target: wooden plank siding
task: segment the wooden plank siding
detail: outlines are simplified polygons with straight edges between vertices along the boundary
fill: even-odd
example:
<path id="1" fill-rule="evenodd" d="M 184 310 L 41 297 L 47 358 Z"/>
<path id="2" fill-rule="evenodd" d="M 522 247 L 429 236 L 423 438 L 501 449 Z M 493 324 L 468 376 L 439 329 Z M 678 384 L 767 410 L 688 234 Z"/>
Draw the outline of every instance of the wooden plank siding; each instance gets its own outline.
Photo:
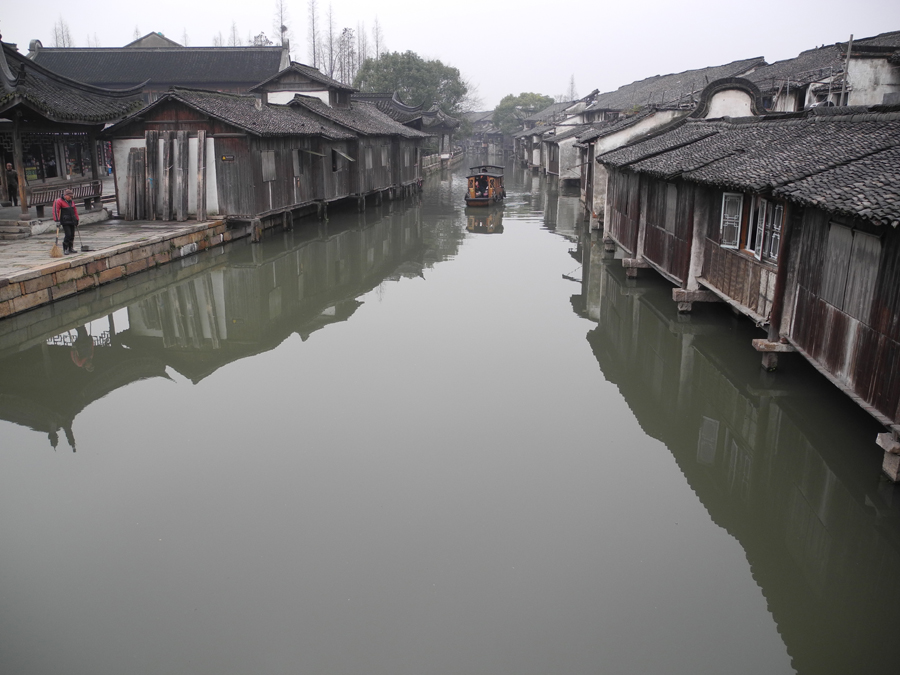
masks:
<path id="1" fill-rule="evenodd" d="M 683 285 L 687 278 L 690 263 L 691 239 L 693 231 L 694 191 L 689 184 L 668 182 L 642 175 L 642 180 L 647 183 L 647 193 L 646 228 L 643 255 L 660 269 Z"/>
<path id="2" fill-rule="evenodd" d="M 789 338 L 821 367 L 868 405 L 895 424 L 900 423 L 900 308 L 900 234 L 893 230 L 881 230 L 863 221 L 838 221 L 817 209 L 807 208 L 804 212 L 794 239 L 798 264 L 793 295 L 794 311 L 789 331 Z"/>
<path id="3" fill-rule="evenodd" d="M 609 183 L 608 196 L 610 208 L 610 221 L 608 225 L 610 236 L 627 252 L 632 255 L 636 253 L 640 215 L 640 178 L 638 174 L 611 169 L 609 173 Z"/>
<path id="4" fill-rule="evenodd" d="M 763 318 L 768 317 L 771 310 L 777 269 L 775 266 L 760 262 L 747 253 L 720 247 L 717 242 L 707 238 L 704 243 L 703 279 L 730 298 L 752 311 L 756 315 Z"/>

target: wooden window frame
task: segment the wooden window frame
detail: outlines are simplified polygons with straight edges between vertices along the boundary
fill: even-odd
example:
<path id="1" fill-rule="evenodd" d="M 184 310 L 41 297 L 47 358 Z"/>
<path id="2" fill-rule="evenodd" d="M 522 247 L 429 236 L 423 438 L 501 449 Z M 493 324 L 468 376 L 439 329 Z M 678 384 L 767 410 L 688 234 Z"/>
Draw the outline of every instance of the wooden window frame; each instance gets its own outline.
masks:
<path id="1" fill-rule="evenodd" d="M 743 193 L 724 192 L 722 196 L 722 204 L 720 216 L 719 231 L 719 245 L 724 248 L 738 250 L 741 246 L 744 197 Z M 736 198 L 738 204 L 736 222 L 734 222 L 734 216 L 729 216 L 730 222 L 726 224 L 726 205 L 730 198 L 733 202 Z M 725 227 L 734 227 L 734 237 L 726 242 L 726 238 Z"/>

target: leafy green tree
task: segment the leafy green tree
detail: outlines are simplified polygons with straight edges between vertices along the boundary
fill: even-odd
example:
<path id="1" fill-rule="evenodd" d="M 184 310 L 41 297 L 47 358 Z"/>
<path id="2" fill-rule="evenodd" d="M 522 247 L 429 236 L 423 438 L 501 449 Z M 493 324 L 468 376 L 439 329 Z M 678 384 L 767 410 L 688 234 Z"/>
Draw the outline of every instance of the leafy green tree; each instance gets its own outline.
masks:
<path id="1" fill-rule="evenodd" d="M 460 113 L 465 102 L 469 88 L 467 84 L 461 77 L 458 69 L 444 64 L 438 60 L 425 60 L 412 51 L 400 52 L 384 52 L 376 59 L 368 58 L 361 66 L 354 80 L 353 86 L 364 92 L 398 92 L 402 100 L 409 105 L 417 105 L 423 102 L 427 108 L 436 103 L 444 113 L 455 116 Z"/>
<path id="2" fill-rule="evenodd" d="M 513 134 L 521 128 L 521 120 L 545 109 L 554 102 L 552 97 L 530 92 L 525 92 L 516 96 L 511 94 L 504 97 L 495 109 L 492 120 L 494 126 L 507 135 Z"/>

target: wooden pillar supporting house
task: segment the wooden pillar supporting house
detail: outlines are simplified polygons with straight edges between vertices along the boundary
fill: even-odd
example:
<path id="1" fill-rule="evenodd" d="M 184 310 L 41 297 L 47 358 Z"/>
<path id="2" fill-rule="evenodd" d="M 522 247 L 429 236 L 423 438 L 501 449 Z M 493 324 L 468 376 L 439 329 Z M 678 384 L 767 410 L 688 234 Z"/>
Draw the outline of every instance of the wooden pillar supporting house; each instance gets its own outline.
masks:
<path id="1" fill-rule="evenodd" d="M 16 111 L 13 121 L 13 144 L 14 166 L 16 173 L 17 173 L 20 211 L 25 220 L 29 214 L 27 197 L 26 182 L 21 135 L 19 122 L 20 112 Z"/>
<path id="2" fill-rule="evenodd" d="M 777 367 L 779 353 L 795 352 L 796 350 L 786 339 L 782 339 L 780 330 L 782 322 L 784 303 L 784 297 L 786 292 L 788 271 L 790 265 L 791 231 L 792 216 L 793 210 L 789 201 L 784 204 L 783 221 L 778 256 L 779 263 L 776 273 L 774 295 L 770 312 L 767 339 L 761 339 L 753 340 L 753 345 L 756 350 L 762 353 L 762 366 L 768 371 L 774 371 Z"/>

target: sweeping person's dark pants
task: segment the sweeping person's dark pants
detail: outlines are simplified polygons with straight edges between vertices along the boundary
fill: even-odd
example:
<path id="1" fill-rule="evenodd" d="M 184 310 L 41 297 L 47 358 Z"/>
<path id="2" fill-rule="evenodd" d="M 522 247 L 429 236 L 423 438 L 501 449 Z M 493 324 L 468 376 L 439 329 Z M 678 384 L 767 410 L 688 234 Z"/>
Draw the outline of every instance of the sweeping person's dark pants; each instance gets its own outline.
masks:
<path id="1" fill-rule="evenodd" d="M 8 187 L 8 197 L 13 206 L 18 206 L 18 186 L 13 186 L 11 183 Z"/>
<path id="2" fill-rule="evenodd" d="M 62 226 L 64 231 L 63 250 L 64 253 L 70 253 L 74 252 L 75 225 L 63 223 Z"/>

